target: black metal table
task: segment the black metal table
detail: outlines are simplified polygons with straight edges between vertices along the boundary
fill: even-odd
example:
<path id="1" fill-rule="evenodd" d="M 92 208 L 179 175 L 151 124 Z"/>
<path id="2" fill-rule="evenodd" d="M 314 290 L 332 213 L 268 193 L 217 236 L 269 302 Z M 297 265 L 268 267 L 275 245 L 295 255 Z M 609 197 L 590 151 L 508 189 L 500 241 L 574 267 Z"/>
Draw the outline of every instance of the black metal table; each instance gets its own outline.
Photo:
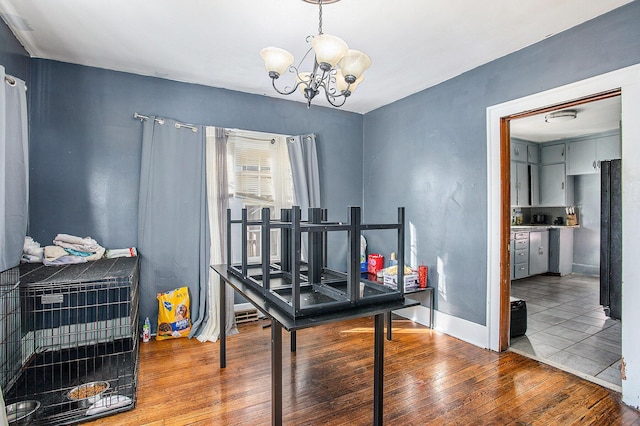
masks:
<path id="1" fill-rule="evenodd" d="M 266 300 L 264 296 L 235 276 L 228 273 L 226 265 L 216 265 L 211 268 L 228 284 L 261 312 L 271 320 L 271 382 L 272 404 L 272 425 L 282 425 L 282 328 L 292 333 L 292 351 L 295 351 L 295 331 L 301 329 L 368 316 L 374 316 L 374 390 L 373 425 L 382 425 L 383 413 L 384 344 L 384 332 L 385 314 L 389 313 L 394 310 L 418 305 L 420 303 L 410 299 L 374 304 L 328 313 L 298 318 L 293 318 L 278 307 Z M 220 285 L 220 368 L 226 368 L 226 311 L 225 307 L 226 293 L 226 285 Z"/>

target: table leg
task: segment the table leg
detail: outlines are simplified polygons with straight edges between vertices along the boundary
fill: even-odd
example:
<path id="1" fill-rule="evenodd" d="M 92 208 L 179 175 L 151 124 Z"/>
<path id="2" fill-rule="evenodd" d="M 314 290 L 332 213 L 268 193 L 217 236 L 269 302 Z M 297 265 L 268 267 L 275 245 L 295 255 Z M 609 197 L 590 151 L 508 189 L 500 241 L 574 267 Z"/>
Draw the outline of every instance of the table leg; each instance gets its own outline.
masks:
<path id="1" fill-rule="evenodd" d="M 291 337 L 290 346 L 290 351 L 295 354 L 297 345 L 296 340 L 296 330 L 294 330 L 290 332 L 290 339 Z"/>
<path id="2" fill-rule="evenodd" d="M 432 330 L 434 327 L 434 298 L 435 298 L 434 294 L 434 290 L 435 289 L 431 288 L 430 293 L 430 320 L 429 325 Z"/>
<path id="3" fill-rule="evenodd" d="M 392 339 L 392 312 L 390 311 L 386 314 L 387 324 L 387 340 L 391 341 Z"/>
<path id="4" fill-rule="evenodd" d="M 374 414 L 373 425 L 380 426 L 383 424 L 383 390 L 384 368 L 384 313 L 376 314 L 374 320 L 375 323 L 374 328 Z"/>
<path id="5" fill-rule="evenodd" d="M 282 425 L 282 326 L 272 318 L 271 323 L 271 376 L 272 387 L 271 391 L 272 403 L 272 425 Z"/>
<path id="6" fill-rule="evenodd" d="M 220 327 L 220 333 L 219 337 L 220 341 L 220 368 L 226 368 L 226 282 L 220 278 L 220 316 L 219 321 Z"/>

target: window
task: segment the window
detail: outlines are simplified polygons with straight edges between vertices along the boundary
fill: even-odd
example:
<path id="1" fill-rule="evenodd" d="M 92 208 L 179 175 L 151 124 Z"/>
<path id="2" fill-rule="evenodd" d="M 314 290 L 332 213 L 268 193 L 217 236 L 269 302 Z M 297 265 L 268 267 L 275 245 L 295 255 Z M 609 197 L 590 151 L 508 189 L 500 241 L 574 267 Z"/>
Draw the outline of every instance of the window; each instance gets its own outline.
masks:
<path id="1" fill-rule="evenodd" d="M 261 208 L 268 207 L 271 211 L 271 218 L 279 218 L 281 208 L 290 208 L 293 204 L 293 184 L 286 142 L 286 136 L 244 131 L 231 131 L 227 143 L 227 164 L 230 200 L 238 200 L 242 208 L 247 208 L 248 220 L 261 220 Z M 261 247 L 261 230 L 259 226 L 249 227 L 247 245 L 249 262 L 260 262 L 262 258 Z M 276 262 L 280 260 L 280 229 L 273 229 L 271 233 L 270 262 Z"/>

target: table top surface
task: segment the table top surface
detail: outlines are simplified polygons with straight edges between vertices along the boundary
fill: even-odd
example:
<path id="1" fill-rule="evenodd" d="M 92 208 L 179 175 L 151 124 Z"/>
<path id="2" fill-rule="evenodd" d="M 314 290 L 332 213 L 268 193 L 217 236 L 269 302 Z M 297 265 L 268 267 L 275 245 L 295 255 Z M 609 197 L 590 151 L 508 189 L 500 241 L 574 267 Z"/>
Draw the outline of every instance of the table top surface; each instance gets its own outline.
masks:
<path id="1" fill-rule="evenodd" d="M 254 306 L 268 317 L 280 323 L 282 327 L 289 331 L 312 327 L 325 324 L 384 313 L 403 308 L 419 305 L 419 302 L 411 299 L 405 298 L 401 300 L 377 303 L 349 308 L 337 311 L 294 318 L 282 309 L 273 303 L 267 300 L 263 295 L 234 275 L 228 272 L 226 265 L 213 265 L 211 267 L 220 277 L 237 291 Z"/>

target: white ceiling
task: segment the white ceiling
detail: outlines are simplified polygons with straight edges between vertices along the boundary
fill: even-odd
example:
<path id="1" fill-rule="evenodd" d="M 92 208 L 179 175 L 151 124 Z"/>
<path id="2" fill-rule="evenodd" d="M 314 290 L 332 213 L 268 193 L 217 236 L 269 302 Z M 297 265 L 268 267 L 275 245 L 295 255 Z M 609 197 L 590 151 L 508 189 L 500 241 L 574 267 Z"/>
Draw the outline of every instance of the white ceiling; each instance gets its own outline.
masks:
<path id="1" fill-rule="evenodd" d="M 544 142 L 589 135 L 619 128 L 621 119 L 621 101 L 620 96 L 588 103 L 566 109 L 575 110 L 577 114 L 576 118 L 567 122 L 545 123 L 545 113 L 532 116 L 513 120 L 510 123 L 510 135 L 514 137 L 534 142 Z"/>
<path id="2" fill-rule="evenodd" d="M 77 0 L 0 0 L 0 14 L 31 56 L 242 91 L 304 102 L 302 95 L 279 96 L 275 93 L 259 56 L 261 48 L 273 45 L 287 49 L 299 60 L 306 50 L 305 36 L 317 34 L 318 22 L 317 6 L 298 0 L 122 0 L 97 1 Z M 364 81 L 342 109 L 364 113 L 402 98 L 551 36 L 632 1 L 628 0 L 358 0 L 344 0 L 323 6 L 324 33 L 336 35 L 344 39 L 350 47 L 368 53 L 373 61 Z M 314 104 L 327 105 L 325 100 L 314 99 Z"/>

